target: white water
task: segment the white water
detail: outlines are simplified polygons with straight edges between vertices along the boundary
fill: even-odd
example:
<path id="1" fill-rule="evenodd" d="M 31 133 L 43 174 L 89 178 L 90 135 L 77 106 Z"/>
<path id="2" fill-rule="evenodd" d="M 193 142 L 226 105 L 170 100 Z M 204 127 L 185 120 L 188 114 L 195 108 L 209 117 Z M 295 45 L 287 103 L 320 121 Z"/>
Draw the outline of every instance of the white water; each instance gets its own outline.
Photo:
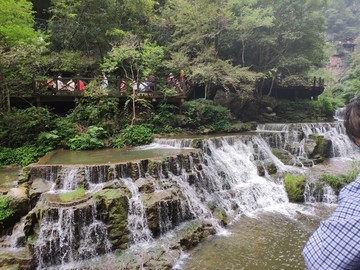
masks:
<path id="1" fill-rule="evenodd" d="M 128 222 L 128 228 L 130 233 L 130 237 L 129 237 L 131 244 L 148 243 L 153 239 L 151 231 L 149 229 L 146 216 L 145 210 L 142 202 L 140 198 L 140 194 L 136 185 L 131 178 L 122 178 L 125 185 L 130 191 L 132 196 L 129 199 Z"/>
<path id="2" fill-rule="evenodd" d="M 48 209 L 44 210 L 44 215 L 42 220 L 38 239 L 35 244 L 36 256 L 38 261 L 38 265 L 37 269 L 46 269 L 54 264 L 61 266 L 75 264 L 79 261 L 86 260 L 111 251 L 111 244 L 107 238 L 107 230 L 104 224 L 96 219 L 96 206 L 93 201 L 90 209 L 85 207 L 81 213 L 79 208 L 79 214 L 75 214 L 75 209 L 71 207 L 59 207 L 55 209 Z"/>
<path id="3" fill-rule="evenodd" d="M 111 244 L 107 237 L 107 229 L 104 223 L 97 219 L 96 206 L 95 202 L 91 200 L 73 207 L 60 204 L 55 201 L 56 207 L 51 206 L 47 200 L 41 199 L 40 211 L 43 213 L 41 218 L 39 235 L 35 245 L 35 254 L 38 265 L 37 269 L 47 269 L 55 264 L 61 269 L 82 269 L 75 266 L 81 261 L 93 258 L 111 251 Z M 72 191 L 82 186 L 84 182 L 80 183 L 81 179 L 85 180 L 86 178 L 79 178 L 80 172 L 80 167 L 76 166 L 63 166 L 56 175 L 52 174 L 51 178 L 54 182 L 48 194 L 59 194 Z M 93 184 L 89 183 L 89 188 L 85 193 L 90 193 L 101 189 L 103 185 L 102 179 L 94 181 L 100 184 Z M 91 177 L 85 169 L 85 177 Z"/>
<path id="4" fill-rule="evenodd" d="M 230 219 L 237 220 L 243 215 L 252 215 L 261 210 L 288 213 L 289 203 L 282 180 L 285 173 L 290 172 L 307 175 L 309 168 L 284 165 L 272 152 L 272 146 L 286 151 L 293 156 L 295 162 L 307 157 L 305 146 L 312 134 L 321 135 L 332 141 L 332 157 L 360 160 L 357 150 L 347 138 L 341 123 L 325 124 L 273 124 L 259 125 L 255 135 L 237 136 L 204 139 L 202 142 L 203 148 L 202 154 L 190 157 L 190 171 L 185 171 L 184 164 L 176 162 L 172 171 L 168 168 L 166 175 L 160 168 L 158 180 L 147 173 L 135 180 L 123 175 L 115 175 L 109 180 L 109 173 L 103 166 L 96 169 L 84 168 L 84 179 L 92 192 L 101 189 L 104 181 L 117 180 L 130 190 L 128 220 L 128 228 L 130 232 L 131 245 L 150 244 L 155 240 L 149 227 L 142 198 L 137 182 L 144 178 L 153 180 L 155 193 L 166 194 L 174 185 L 179 188 L 171 190 L 173 196 L 162 201 L 157 210 L 160 234 L 162 236 L 187 220 L 196 218 L 209 220 L 220 233 L 221 229 L 211 207 L 223 209 Z M 35 246 L 39 260 L 39 270 L 50 266 L 48 260 L 49 249 L 57 253 L 58 264 L 65 266 L 80 260 L 97 256 L 97 243 L 102 242 L 105 249 L 102 253 L 110 251 L 111 247 L 108 241 L 105 225 L 96 219 L 95 205 L 93 205 L 91 215 L 86 218 L 92 222 L 84 223 L 80 237 L 75 226 L 75 213 L 71 207 L 58 207 L 58 219 L 45 211 L 41 224 L 39 239 Z M 61 181 L 51 189 L 52 193 L 72 190 L 78 187 L 79 166 L 63 167 L 56 177 L 52 175 L 54 182 Z M 155 139 L 154 143 L 143 148 L 191 148 L 193 139 Z M 331 188 L 325 184 L 323 192 L 323 203 L 336 203 L 336 196 Z M 304 201 L 311 203 L 318 201 L 308 184 Z M 267 170 L 267 164 L 275 164 L 278 173 L 270 174 Z M 195 165 L 193 158 L 201 159 L 201 168 Z M 264 168 L 264 176 L 259 176 L 258 168 Z"/>

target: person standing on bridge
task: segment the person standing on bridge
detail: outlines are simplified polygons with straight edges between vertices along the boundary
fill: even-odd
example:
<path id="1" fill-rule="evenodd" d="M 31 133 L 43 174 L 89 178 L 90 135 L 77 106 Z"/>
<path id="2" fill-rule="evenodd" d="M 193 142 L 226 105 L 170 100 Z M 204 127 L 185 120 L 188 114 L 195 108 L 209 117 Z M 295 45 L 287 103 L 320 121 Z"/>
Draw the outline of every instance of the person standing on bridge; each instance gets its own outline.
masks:
<path id="1" fill-rule="evenodd" d="M 67 82 L 66 86 L 66 90 L 73 91 L 75 90 L 75 82 L 71 79 Z"/>
<path id="2" fill-rule="evenodd" d="M 108 88 L 108 82 L 109 84 L 108 79 L 104 73 L 103 77 L 103 80 L 101 86 L 102 89 L 104 90 Z"/>
<path id="3" fill-rule="evenodd" d="M 58 77 L 58 78 L 56 82 L 56 90 L 64 90 L 64 85 L 61 79 L 63 77 L 59 76 Z"/>
<path id="4" fill-rule="evenodd" d="M 360 173 L 354 181 L 342 188 L 338 197 L 338 206 L 334 213 L 327 219 L 321 222 L 319 227 L 310 238 L 304 247 L 303 254 L 307 268 L 310 270 L 341 270 L 360 269 Z M 347 135 L 354 144 L 360 147 L 360 96 L 346 106 L 345 112 L 344 123 Z"/>

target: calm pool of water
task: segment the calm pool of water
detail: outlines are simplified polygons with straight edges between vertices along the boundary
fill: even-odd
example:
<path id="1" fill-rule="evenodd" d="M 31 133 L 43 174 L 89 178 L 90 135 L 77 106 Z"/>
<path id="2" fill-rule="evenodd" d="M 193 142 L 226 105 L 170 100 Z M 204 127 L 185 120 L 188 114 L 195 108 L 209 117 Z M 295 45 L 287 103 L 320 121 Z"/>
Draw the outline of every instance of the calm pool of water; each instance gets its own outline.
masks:
<path id="1" fill-rule="evenodd" d="M 80 151 L 58 150 L 49 153 L 39 160 L 38 164 L 48 164 L 52 165 L 57 164 L 96 164 L 117 163 L 128 162 L 137 160 L 148 159 L 155 159 L 160 160 L 164 158 L 180 154 L 186 154 L 192 151 L 198 151 L 194 149 L 159 148 L 161 149 L 137 149 L 135 148 L 130 150 L 116 149 L 105 149 L 93 151 Z"/>
<path id="2" fill-rule="evenodd" d="M 17 182 L 18 178 L 19 170 L 22 168 L 18 167 L 7 167 L 3 168 L 0 168 L 0 187 L 4 187 L 15 186 Z"/>
<path id="3" fill-rule="evenodd" d="M 263 212 L 251 217 L 245 216 L 228 228 L 230 234 L 226 236 L 216 236 L 202 243 L 193 250 L 189 255 L 189 260 L 180 268 L 186 270 L 202 270 L 223 269 L 221 270 L 236 269 L 252 270 L 281 269 L 288 270 L 305 269 L 303 258 L 301 252 L 308 238 L 317 227 L 321 219 L 329 215 L 333 211 L 335 206 L 323 207 L 325 206 L 318 206 L 315 208 L 311 209 L 311 214 L 307 213 L 303 213 L 303 209 L 294 211 L 295 215 L 291 216 L 282 214 L 278 212 Z"/>

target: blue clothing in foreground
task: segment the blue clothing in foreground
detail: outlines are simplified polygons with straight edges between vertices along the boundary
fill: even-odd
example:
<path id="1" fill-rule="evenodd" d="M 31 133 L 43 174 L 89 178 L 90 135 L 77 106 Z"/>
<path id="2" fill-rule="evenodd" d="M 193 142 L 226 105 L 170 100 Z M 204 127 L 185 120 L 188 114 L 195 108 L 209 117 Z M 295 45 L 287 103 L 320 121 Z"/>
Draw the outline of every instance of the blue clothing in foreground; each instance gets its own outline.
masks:
<path id="1" fill-rule="evenodd" d="M 335 212 L 326 220 L 321 222 L 320 226 L 310 238 L 304 247 L 303 254 L 307 268 L 313 270 L 341 270 L 360 269 L 360 173 L 353 182 L 341 189 L 338 200 L 338 206 Z"/>

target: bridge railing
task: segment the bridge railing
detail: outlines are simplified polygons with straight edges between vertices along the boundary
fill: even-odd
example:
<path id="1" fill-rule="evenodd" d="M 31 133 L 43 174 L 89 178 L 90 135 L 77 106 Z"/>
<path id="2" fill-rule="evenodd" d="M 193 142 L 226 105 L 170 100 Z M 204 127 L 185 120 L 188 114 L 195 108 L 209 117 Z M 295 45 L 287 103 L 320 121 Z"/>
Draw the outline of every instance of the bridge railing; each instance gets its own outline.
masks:
<path id="1" fill-rule="evenodd" d="M 59 95 L 64 96 L 82 96 L 88 94 L 95 93 L 100 95 L 102 94 L 105 96 L 118 96 L 118 97 L 131 95 L 133 90 L 132 89 L 132 85 L 123 84 L 121 80 L 113 80 L 101 78 L 91 78 L 79 77 L 75 78 L 69 77 L 58 77 L 54 78 L 51 78 L 47 80 L 34 80 L 34 95 L 37 96 Z M 151 96 L 155 95 L 155 91 L 156 88 L 152 85 L 143 85 L 137 84 L 137 93 L 142 93 L 142 95 L 147 95 Z M 159 90 L 156 94 L 159 95 Z"/>

